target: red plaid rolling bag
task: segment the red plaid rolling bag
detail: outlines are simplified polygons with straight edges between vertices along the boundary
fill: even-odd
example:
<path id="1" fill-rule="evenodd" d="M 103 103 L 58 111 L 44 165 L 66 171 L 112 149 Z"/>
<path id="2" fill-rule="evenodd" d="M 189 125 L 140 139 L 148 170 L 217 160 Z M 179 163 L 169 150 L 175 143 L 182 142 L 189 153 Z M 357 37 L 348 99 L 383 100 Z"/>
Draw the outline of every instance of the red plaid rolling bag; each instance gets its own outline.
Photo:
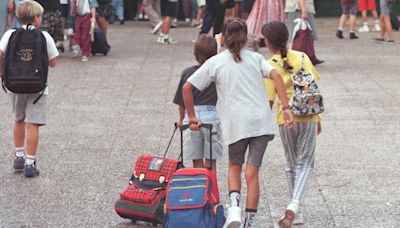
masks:
<path id="1" fill-rule="evenodd" d="M 165 153 L 163 157 L 140 155 L 136 162 L 132 177 L 127 188 L 120 193 L 120 199 L 117 200 L 115 204 L 115 210 L 117 214 L 123 218 L 130 219 L 135 223 L 138 221 L 143 221 L 151 223 L 154 225 L 163 224 L 164 216 L 164 207 L 166 196 L 165 190 L 172 175 L 177 169 L 180 162 L 176 160 L 165 158 L 170 144 L 177 128 L 175 128 L 173 135 Z"/>

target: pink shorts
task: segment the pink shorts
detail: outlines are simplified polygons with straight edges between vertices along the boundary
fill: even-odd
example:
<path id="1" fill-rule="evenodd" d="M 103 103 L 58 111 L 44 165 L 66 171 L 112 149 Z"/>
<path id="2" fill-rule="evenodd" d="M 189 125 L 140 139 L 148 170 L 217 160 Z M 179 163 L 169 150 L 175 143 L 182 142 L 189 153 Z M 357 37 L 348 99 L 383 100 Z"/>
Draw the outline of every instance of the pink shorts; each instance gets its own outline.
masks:
<path id="1" fill-rule="evenodd" d="M 358 3 L 358 7 L 360 11 L 365 11 L 376 10 L 376 1 L 374 0 L 359 0 Z"/>

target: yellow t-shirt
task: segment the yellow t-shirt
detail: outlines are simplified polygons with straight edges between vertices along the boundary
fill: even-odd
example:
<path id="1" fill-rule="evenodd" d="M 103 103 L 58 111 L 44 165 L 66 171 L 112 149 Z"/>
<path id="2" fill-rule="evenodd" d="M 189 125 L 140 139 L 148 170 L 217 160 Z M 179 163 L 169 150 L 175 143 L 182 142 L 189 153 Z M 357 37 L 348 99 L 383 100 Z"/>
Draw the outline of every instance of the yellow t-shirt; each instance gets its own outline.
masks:
<path id="1" fill-rule="evenodd" d="M 283 69 L 281 65 L 283 62 L 281 55 L 275 55 L 267 61 L 278 71 L 282 78 L 285 86 L 288 99 L 290 99 L 292 95 L 293 85 L 291 78 L 291 74 Z M 297 72 L 301 68 L 302 62 L 302 52 L 292 50 L 288 50 L 287 56 L 289 64 L 293 67 L 292 71 Z M 311 72 L 313 75 L 315 80 L 317 81 L 321 80 L 319 74 L 316 70 L 309 58 L 305 53 L 304 55 L 304 68 L 306 72 Z M 265 79 L 265 84 L 269 100 L 274 101 L 277 94 L 273 80 L 269 79 Z M 297 122 L 318 122 L 321 120 L 320 115 L 314 115 L 312 116 L 294 116 L 294 120 Z M 277 124 L 284 124 L 284 121 L 282 113 L 282 106 L 281 101 L 279 101 L 277 111 Z M 279 64 L 275 63 L 272 59 L 276 59 Z"/>

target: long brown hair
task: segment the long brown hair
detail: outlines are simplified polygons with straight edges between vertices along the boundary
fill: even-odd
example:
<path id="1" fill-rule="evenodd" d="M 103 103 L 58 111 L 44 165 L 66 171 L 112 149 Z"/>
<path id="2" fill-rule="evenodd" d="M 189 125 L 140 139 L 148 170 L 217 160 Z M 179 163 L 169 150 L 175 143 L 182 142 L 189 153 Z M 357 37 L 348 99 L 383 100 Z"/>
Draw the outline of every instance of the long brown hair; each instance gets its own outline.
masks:
<path id="1" fill-rule="evenodd" d="M 239 62 L 242 60 L 240 54 L 241 49 L 244 48 L 247 42 L 247 27 L 246 23 L 242 20 L 238 18 L 234 18 L 236 19 L 227 20 L 229 21 L 225 22 L 222 30 L 222 33 L 224 37 L 224 43 L 225 45 L 231 53 L 233 55 L 235 62 Z"/>
<path id="2" fill-rule="evenodd" d="M 283 68 L 287 71 L 291 70 L 293 67 L 288 63 L 287 52 L 287 43 L 289 35 L 288 30 L 286 26 L 283 22 L 275 21 L 274 21 L 267 24 L 262 27 L 262 34 L 269 42 L 272 46 L 272 49 L 277 50 L 279 50 L 280 53 L 283 61 Z"/>

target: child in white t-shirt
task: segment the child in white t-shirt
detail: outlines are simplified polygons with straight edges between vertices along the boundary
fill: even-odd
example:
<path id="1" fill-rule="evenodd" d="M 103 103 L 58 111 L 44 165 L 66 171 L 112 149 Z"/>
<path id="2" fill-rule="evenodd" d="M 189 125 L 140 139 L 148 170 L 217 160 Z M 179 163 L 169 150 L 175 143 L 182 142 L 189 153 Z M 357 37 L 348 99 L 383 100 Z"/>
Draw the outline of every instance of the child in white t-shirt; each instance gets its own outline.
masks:
<path id="1" fill-rule="evenodd" d="M 47 101 L 48 87 L 44 91 L 42 96 L 37 100 L 38 94 L 19 94 L 11 93 L 11 97 L 15 121 L 14 130 L 15 153 L 14 168 L 17 171 L 24 171 L 26 177 L 36 177 L 39 173 L 35 160 L 39 137 L 39 127 L 46 124 L 47 114 Z M 44 10 L 40 4 L 35 1 L 26 0 L 21 2 L 17 7 L 16 14 L 24 29 L 34 29 L 40 27 L 42 14 Z M 56 58 L 59 54 L 53 39 L 48 33 L 43 31 L 42 33 L 46 40 L 47 50 L 50 68 L 56 66 Z M 4 72 L 4 59 L 8 44 L 12 35 L 17 30 L 11 29 L 4 34 L 0 42 L 0 75 L 2 76 Z M 25 154 L 25 129 L 26 131 L 26 157 Z M 34 104 L 34 100 L 38 101 Z M 29 24 L 33 26 L 26 26 Z"/>

